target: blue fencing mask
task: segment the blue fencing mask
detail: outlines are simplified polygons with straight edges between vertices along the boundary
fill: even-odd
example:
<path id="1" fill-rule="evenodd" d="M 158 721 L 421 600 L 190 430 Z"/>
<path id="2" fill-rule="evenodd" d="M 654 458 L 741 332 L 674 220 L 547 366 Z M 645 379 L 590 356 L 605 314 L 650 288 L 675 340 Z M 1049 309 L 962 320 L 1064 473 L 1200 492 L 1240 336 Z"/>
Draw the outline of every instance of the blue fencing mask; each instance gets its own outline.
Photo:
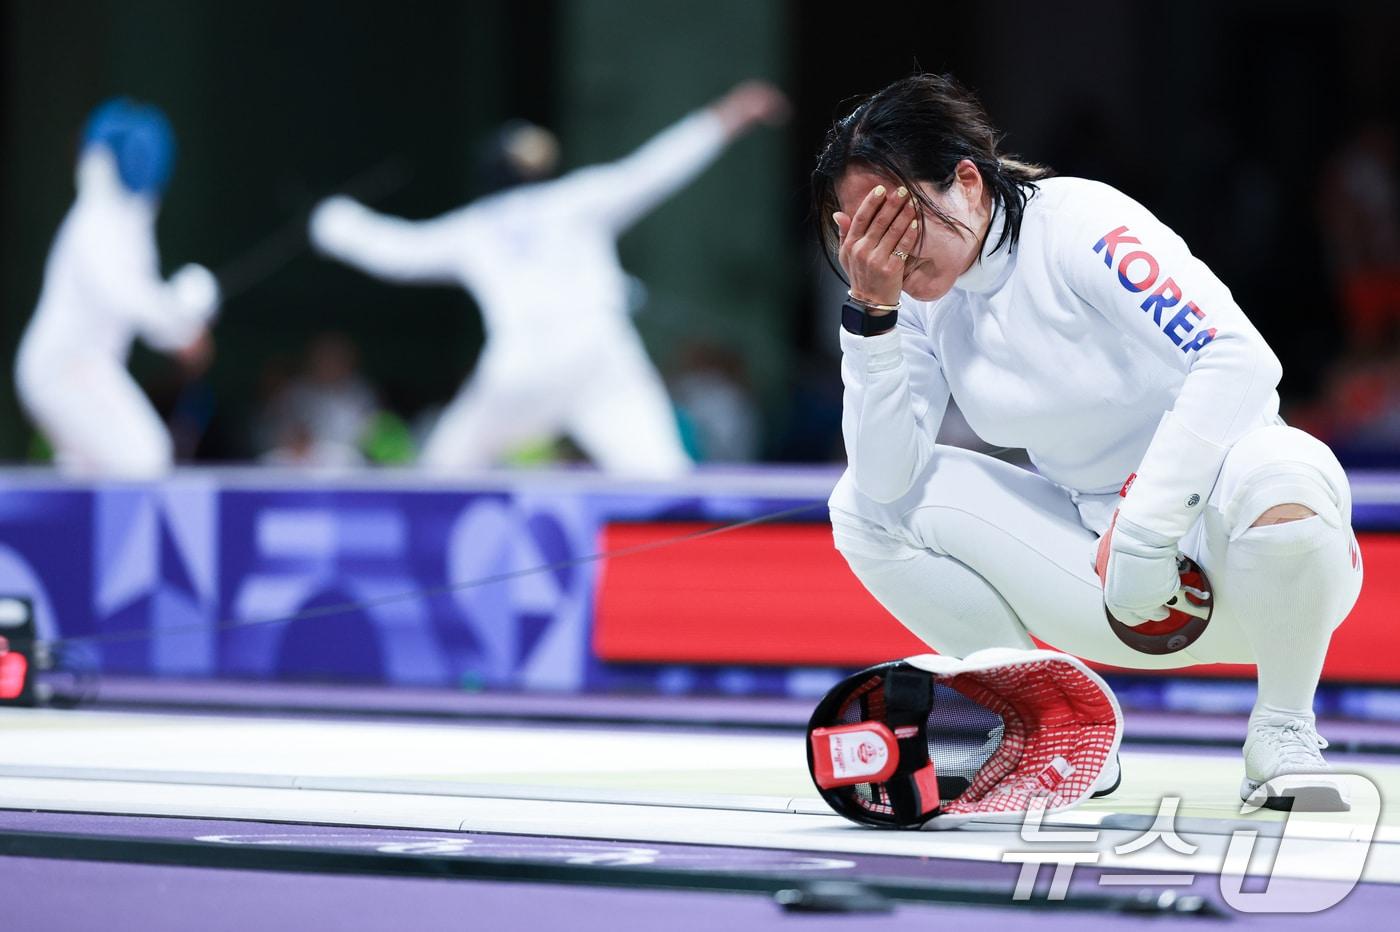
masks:
<path id="1" fill-rule="evenodd" d="M 117 98 L 104 103 L 94 110 L 84 129 L 82 143 L 84 151 L 93 146 L 104 146 L 113 154 L 123 186 L 131 192 L 152 197 L 159 197 L 167 186 L 173 167 L 175 152 L 174 136 L 169 122 L 161 110 L 152 105 L 138 103 L 126 98 Z"/>

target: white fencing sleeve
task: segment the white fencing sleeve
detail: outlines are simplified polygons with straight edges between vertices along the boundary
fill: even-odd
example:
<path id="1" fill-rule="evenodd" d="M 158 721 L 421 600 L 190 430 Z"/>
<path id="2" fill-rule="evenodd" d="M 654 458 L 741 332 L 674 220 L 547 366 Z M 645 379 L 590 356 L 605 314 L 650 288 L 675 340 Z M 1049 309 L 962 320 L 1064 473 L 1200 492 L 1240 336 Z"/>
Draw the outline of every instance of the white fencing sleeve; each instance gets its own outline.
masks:
<path id="1" fill-rule="evenodd" d="M 615 162 L 583 168 L 568 174 L 556 183 L 558 192 L 566 199 L 570 209 L 584 213 L 617 235 L 695 178 L 711 164 L 724 149 L 727 139 L 723 124 L 708 108 L 688 116 L 651 139 L 629 155 Z"/>
<path id="2" fill-rule="evenodd" d="M 160 278 L 157 254 L 153 238 L 146 236 L 103 236 L 97 241 L 83 243 L 80 270 L 82 291 L 93 306 L 105 308 L 129 321 L 145 342 L 159 351 L 174 352 L 189 346 L 213 317 L 219 302 L 218 289 L 212 275 L 201 266 L 185 266 L 168 283 Z"/>
<path id="3" fill-rule="evenodd" d="M 843 397 L 842 429 L 850 471 L 857 490 L 878 502 L 891 502 L 908 492 L 933 455 L 934 445 L 951 392 L 930 341 L 917 322 L 902 317 L 894 330 L 866 338 L 841 330 Z"/>
<path id="4" fill-rule="evenodd" d="M 1281 377 L 1281 364 L 1222 283 L 1203 262 L 1192 256 L 1183 240 L 1135 201 L 1105 185 L 1100 196 L 1074 204 L 1074 216 L 1057 237 L 1058 263 L 1071 289 L 1159 362 L 1186 374 L 1175 404 L 1163 418 L 1121 508 L 1122 519 L 1171 541 L 1179 540 L 1199 516 L 1230 446 L 1271 412 L 1276 413 L 1276 388 Z"/>
<path id="5" fill-rule="evenodd" d="M 466 208 L 427 221 L 411 221 L 378 213 L 348 197 L 336 196 L 321 202 L 312 213 L 309 224 L 309 234 L 313 245 L 319 252 L 381 279 L 402 283 L 456 281 L 461 255 L 471 248 L 469 219 Z"/>

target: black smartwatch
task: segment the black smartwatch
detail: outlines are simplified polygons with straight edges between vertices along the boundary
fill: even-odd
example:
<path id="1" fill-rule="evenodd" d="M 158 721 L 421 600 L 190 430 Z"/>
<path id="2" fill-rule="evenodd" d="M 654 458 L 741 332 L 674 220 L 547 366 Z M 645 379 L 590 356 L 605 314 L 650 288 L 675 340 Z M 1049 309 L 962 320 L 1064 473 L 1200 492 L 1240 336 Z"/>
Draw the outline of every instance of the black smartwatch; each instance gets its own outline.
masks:
<path id="1" fill-rule="evenodd" d="M 847 300 L 842 307 L 841 322 L 844 329 L 855 335 L 866 337 L 882 334 L 894 328 L 897 322 L 898 310 L 893 310 L 878 316 L 871 314 L 866 308 L 851 300 Z"/>

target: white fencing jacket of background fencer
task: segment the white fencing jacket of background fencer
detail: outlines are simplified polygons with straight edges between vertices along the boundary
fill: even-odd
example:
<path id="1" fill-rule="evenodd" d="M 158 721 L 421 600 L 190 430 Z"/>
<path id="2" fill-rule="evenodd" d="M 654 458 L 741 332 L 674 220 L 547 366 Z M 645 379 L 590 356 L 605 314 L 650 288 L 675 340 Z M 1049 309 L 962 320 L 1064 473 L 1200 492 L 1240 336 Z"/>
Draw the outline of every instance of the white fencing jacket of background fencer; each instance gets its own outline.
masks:
<path id="1" fill-rule="evenodd" d="M 1135 201 L 1105 184 L 1074 178 L 1044 179 L 1025 208 L 1018 246 L 992 251 L 1005 220 L 998 210 L 980 259 L 944 297 L 930 303 L 903 297 L 897 327 L 885 334 L 864 338 L 842 330 L 844 398 L 843 427 L 849 471 L 832 496 L 831 506 L 860 515 L 860 496 L 891 503 L 909 492 L 934 457 L 934 442 L 950 395 L 981 439 L 998 446 L 1024 448 L 1040 474 L 1075 493 L 1113 493 L 1137 472 L 1121 510 L 1125 520 L 1177 542 L 1201 514 L 1229 446 L 1254 428 L 1278 422 L 1280 363 L 1225 287 L 1173 232 Z M 1089 523 L 1102 533 L 1112 507 Z"/>
<path id="2" fill-rule="evenodd" d="M 161 279 L 155 233 L 158 202 L 130 191 L 121 184 L 113 156 L 103 147 L 92 147 L 80 158 L 77 169 L 77 198 L 59 228 L 45 266 L 42 289 L 35 313 L 22 339 L 16 362 L 16 375 L 21 394 L 31 398 L 67 387 L 76 367 L 95 366 L 125 368 L 132 342 L 138 336 L 157 350 L 175 352 L 193 343 L 214 312 L 212 294 L 182 294 L 178 277 L 170 282 Z"/>
<path id="3" fill-rule="evenodd" d="M 480 200 L 430 221 L 410 221 L 382 215 L 341 197 L 312 217 L 311 233 L 319 250 L 389 281 L 457 283 L 472 292 L 480 307 L 487 336 L 486 351 L 527 356 L 514 371 L 522 377 L 550 378 L 547 357 L 579 357 L 612 339 L 619 327 L 632 328 L 628 316 L 628 279 L 617 256 L 616 239 L 625 229 L 704 170 L 722 151 L 727 138 L 722 122 L 707 109 L 681 120 L 620 161 L 576 170 L 556 180 L 522 186 Z"/>

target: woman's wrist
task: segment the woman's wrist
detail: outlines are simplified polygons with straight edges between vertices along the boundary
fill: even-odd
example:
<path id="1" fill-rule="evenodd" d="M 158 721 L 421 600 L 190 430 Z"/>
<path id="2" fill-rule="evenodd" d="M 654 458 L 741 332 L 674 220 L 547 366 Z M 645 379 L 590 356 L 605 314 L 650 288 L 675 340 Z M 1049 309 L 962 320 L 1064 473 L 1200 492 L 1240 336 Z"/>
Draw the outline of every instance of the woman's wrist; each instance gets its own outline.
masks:
<path id="1" fill-rule="evenodd" d="M 872 310 L 852 298 L 842 304 L 841 321 L 842 328 L 857 336 L 868 337 L 881 335 L 894 329 L 898 320 L 898 305 L 888 306 L 882 311 Z"/>
<path id="2" fill-rule="evenodd" d="M 848 296 L 851 301 L 861 307 L 864 311 L 872 316 L 880 316 L 897 312 L 900 308 L 900 304 L 897 299 L 892 303 L 888 303 L 872 300 L 857 294 L 854 290 L 848 290 Z"/>

